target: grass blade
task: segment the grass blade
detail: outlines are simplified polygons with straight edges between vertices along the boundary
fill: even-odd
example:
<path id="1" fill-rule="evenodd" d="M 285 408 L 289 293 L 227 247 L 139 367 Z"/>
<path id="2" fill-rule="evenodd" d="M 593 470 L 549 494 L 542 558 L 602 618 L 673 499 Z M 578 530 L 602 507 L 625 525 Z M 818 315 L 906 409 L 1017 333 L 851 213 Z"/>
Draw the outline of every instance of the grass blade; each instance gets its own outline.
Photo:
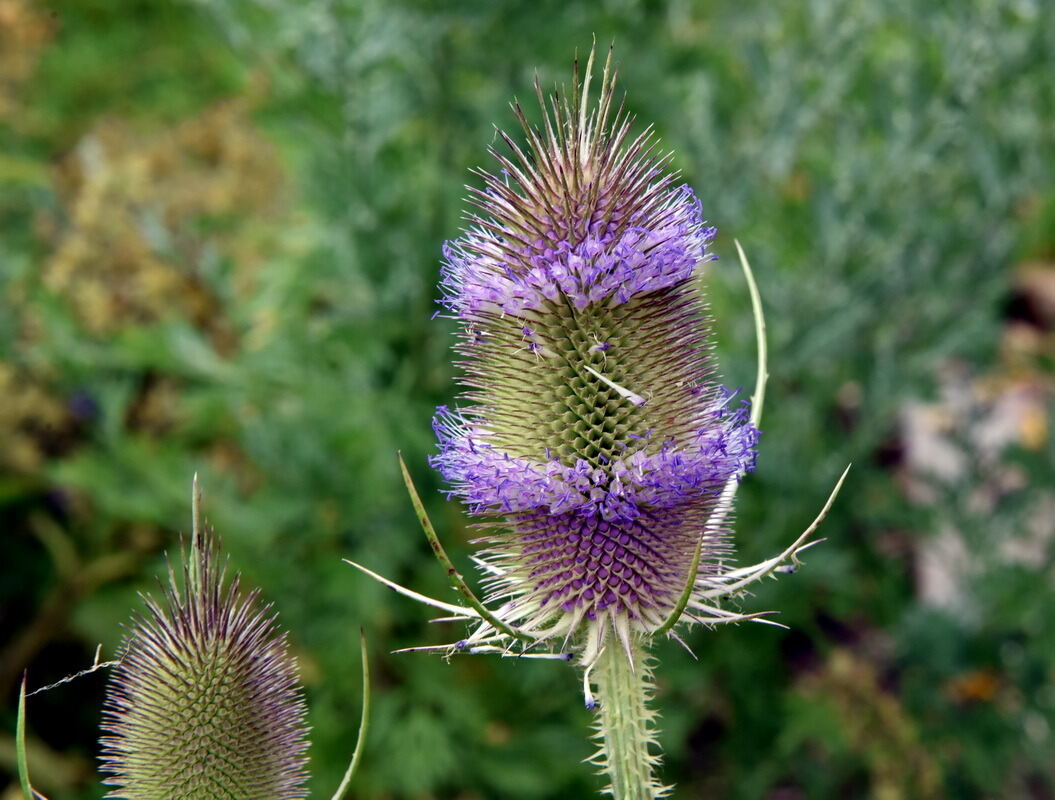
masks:
<path id="1" fill-rule="evenodd" d="M 34 800 L 34 794 L 29 778 L 25 739 L 25 724 L 26 680 L 24 675 L 20 689 L 16 727 L 16 753 L 17 769 L 22 792 L 23 800 Z"/>

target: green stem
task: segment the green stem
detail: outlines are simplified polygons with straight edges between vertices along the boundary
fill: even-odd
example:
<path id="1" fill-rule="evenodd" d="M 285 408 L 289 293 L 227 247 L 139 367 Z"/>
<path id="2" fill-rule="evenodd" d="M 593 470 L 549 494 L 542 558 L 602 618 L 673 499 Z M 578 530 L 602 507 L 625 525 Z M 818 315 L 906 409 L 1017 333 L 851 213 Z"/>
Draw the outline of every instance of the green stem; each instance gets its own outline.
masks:
<path id="1" fill-rule="evenodd" d="M 599 658 L 594 669 L 599 707 L 597 730 L 601 744 L 600 763 L 611 780 L 610 792 L 615 800 L 654 800 L 665 795 L 665 791 L 651 774 L 659 761 L 658 754 L 650 752 L 650 745 L 655 745 L 654 713 L 647 708 L 652 689 L 651 670 L 647 662 L 648 655 L 637 640 L 631 647 L 632 665 L 625 651 L 612 636 Z"/>

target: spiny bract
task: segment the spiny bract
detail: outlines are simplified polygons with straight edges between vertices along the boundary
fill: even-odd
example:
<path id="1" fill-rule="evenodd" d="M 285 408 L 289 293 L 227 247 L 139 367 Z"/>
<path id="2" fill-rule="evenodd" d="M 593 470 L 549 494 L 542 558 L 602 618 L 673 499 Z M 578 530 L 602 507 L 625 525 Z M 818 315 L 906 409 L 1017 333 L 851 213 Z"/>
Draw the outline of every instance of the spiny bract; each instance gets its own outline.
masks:
<path id="1" fill-rule="evenodd" d="M 536 81 L 544 126 L 536 130 L 516 102 L 513 107 L 528 139 L 527 151 L 502 132 L 510 156 L 493 151 L 500 173 L 479 172 L 485 187 L 472 190 L 471 229 L 444 249 L 443 305 L 460 324 L 465 409 L 440 408 L 434 424 L 441 448 L 432 462 L 485 528 L 485 558 L 498 618 L 535 640 L 569 641 L 589 667 L 613 630 L 629 655 L 631 638 L 655 631 L 679 603 L 705 524 L 715 513 L 725 483 L 753 468 L 758 432 L 714 378 L 709 322 L 696 275 L 716 230 L 704 223 L 698 198 L 668 170 L 650 128 L 631 140 L 631 119 L 623 107 L 613 108 L 615 77 L 609 54 L 596 107 L 589 104 L 592 54 L 582 82 L 576 70 L 571 96 L 554 93 L 548 106 Z M 700 569 L 705 574 L 729 549 L 724 525 L 707 532 Z"/>
<path id="2" fill-rule="evenodd" d="M 137 800 L 283 800 L 307 797 L 305 708 L 293 658 L 271 612 L 258 604 L 256 593 L 241 595 L 238 577 L 226 582 L 214 535 L 208 530 L 196 531 L 189 558 L 184 557 L 182 591 L 171 568 L 161 601 L 146 596 L 146 613 L 136 617 L 124 643 L 120 663 L 111 675 L 104 712 L 101 764 L 113 788 L 108 797 Z"/>

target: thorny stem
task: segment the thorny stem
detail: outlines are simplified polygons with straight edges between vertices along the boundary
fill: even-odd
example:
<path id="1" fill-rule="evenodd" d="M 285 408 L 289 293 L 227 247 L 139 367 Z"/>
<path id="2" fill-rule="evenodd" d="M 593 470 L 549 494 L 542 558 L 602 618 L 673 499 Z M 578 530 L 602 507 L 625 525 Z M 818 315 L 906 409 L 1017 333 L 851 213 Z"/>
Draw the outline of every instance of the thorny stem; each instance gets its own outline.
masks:
<path id="1" fill-rule="evenodd" d="M 632 663 L 628 660 L 626 650 L 610 642 L 601 654 L 593 672 L 597 687 L 599 710 L 596 727 L 601 748 L 594 761 L 610 778 L 611 784 L 608 791 L 615 800 L 655 800 L 667 794 L 652 774 L 659 761 L 659 755 L 650 751 L 650 746 L 655 744 L 654 712 L 647 707 L 653 688 L 651 670 L 647 662 L 648 656 L 636 638 L 631 645 Z"/>

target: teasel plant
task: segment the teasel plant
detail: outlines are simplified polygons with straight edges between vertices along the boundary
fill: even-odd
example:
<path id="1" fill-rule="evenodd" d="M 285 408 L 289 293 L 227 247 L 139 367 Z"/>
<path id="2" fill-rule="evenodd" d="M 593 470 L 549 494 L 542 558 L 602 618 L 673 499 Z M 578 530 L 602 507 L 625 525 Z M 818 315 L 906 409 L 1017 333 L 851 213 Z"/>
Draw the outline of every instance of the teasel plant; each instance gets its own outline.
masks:
<path id="1" fill-rule="evenodd" d="M 434 423 L 440 450 L 430 461 L 475 519 L 482 549 L 474 558 L 487 593 L 481 601 L 446 554 L 401 459 L 404 479 L 428 541 L 459 596 L 457 603 L 425 596 L 351 561 L 353 566 L 397 591 L 443 612 L 439 620 L 469 622 L 469 635 L 448 645 L 415 647 L 412 651 L 483 654 L 574 661 L 581 673 L 585 704 L 596 711 L 594 763 L 610 780 L 605 792 L 620 800 L 650 800 L 670 793 L 659 778 L 652 647 L 662 637 L 685 644 L 682 629 L 751 621 L 777 625 L 766 612 L 740 612 L 722 604 L 745 594 L 757 581 L 795 568 L 847 476 L 844 471 L 814 522 L 781 553 L 756 565 L 734 567 L 731 531 L 733 499 L 741 479 L 754 467 L 767 374 L 764 320 L 758 291 L 743 250 L 736 244 L 754 310 L 759 366 L 749 404 L 717 384 L 710 323 L 698 276 L 716 230 L 703 222 L 700 201 L 669 167 L 650 126 L 633 136 L 633 119 L 615 93 L 617 74 L 609 48 L 596 101 L 590 100 L 596 52 L 591 50 L 582 75 L 577 58 L 570 91 L 556 90 L 547 98 L 535 78 L 542 126 L 533 126 L 518 101 L 511 104 L 527 143 L 497 130 L 504 149 L 491 148 L 497 171 L 475 171 L 483 186 L 471 187 L 467 230 L 444 248 L 441 312 L 458 321 L 463 409 L 439 408 Z"/>
<path id="2" fill-rule="evenodd" d="M 239 574 L 229 578 L 217 535 L 201 518 L 201 496 L 196 475 L 192 495 L 192 533 L 189 550 L 182 550 L 178 570 L 170 564 L 166 581 L 160 581 L 161 596 L 142 595 L 146 609 L 133 617 L 117 660 L 94 666 L 37 692 L 45 691 L 101 668 L 111 667 L 103 713 L 100 761 L 110 790 L 106 797 L 130 800 L 294 800 L 308 797 L 308 742 L 307 710 L 293 657 L 273 607 L 261 603 L 258 590 L 243 592 Z M 363 679 L 363 703 L 357 746 L 333 800 L 346 798 L 362 755 L 369 715 L 369 673 L 365 637 L 360 633 Z M 24 800 L 45 797 L 31 786 L 25 746 L 25 683 L 23 679 L 17 718 L 16 759 Z"/>

